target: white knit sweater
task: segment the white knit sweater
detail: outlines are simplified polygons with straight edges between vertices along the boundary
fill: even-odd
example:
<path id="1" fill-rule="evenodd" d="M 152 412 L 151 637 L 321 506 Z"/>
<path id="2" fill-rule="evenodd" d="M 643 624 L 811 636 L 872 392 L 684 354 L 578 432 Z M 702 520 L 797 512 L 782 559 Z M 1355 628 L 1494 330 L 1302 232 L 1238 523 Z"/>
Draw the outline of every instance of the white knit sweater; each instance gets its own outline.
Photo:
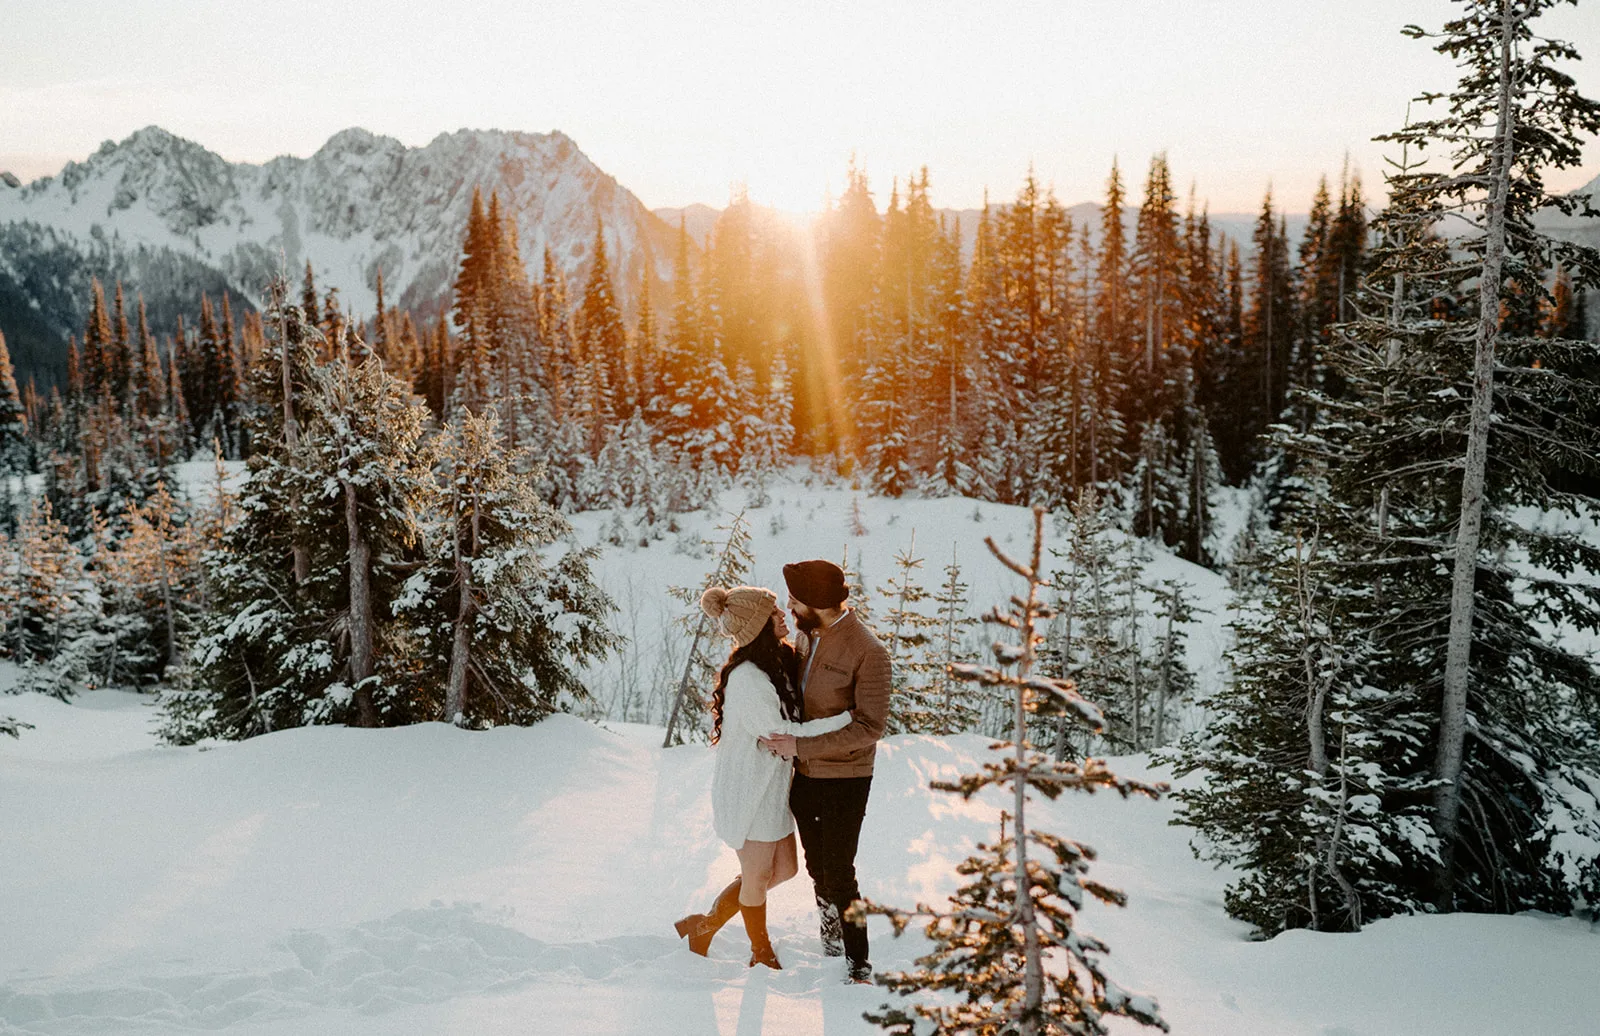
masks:
<path id="1" fill-rule="evenodd" d="M 725 696 L 722 725 L 716 749 L 712 791 L 714 830 L 730 846 L 739 850 L 747 840 L 779 841 L 794 829 L 787 800 L 793 772 L 792 762 L 769 753 L 757 743 L 757 738 L 772 733 L 789 733 L 798 737 L 820 735 L 850 725 L 850 712 L 808 722 L 795 722 L 783 718 L 778 695 L 769 677 L 752 662 L 744 662 L 729 673 Z"/>

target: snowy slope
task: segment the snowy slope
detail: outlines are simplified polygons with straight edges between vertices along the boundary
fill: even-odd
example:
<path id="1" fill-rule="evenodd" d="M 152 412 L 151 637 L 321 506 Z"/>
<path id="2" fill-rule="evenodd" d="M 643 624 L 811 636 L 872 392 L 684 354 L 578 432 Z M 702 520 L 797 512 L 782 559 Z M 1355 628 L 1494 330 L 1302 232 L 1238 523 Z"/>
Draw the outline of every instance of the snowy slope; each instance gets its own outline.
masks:
<path id="1" fill-rule="evenodd" d="M 925 560 L 915 577 L 930 592 L 937 591 L 953 558 L 960 565 L 973 616 L 1016 593 L 1016 579 L 991 557 L 982 540 L 991 535 L 1002 548 L 1020 556 L 1027 550 L 1032 521 L 1024 508 L 955 497 L 923 499 L 875 497 L 823 479 L 797 465 L 769 479 L 765 504 L 747 488 L 723 492 L 716 511 L 673 516 L 680 529 L 642 547 L 635 543 L 615 548 L 606 541 L 614 520 L 608 511 L 574 515 L 577 542 L 603 546 L 595 574 L 620 608 L 613 625 L 631 639 L 619 654 L 595 667 L 586 678 L 597 700 L 597 714 L 616 719 L 664 721 L 667 713 L 663 698 L 681 676 L 685 646 L 675 619 L 689 610 L 666 594 L 669 586 L 699 586 L 716 560 L 701 541 L 723 539 L 715 527 L 742 509 L 750 523 L 754 569 L 746 579 L 785 594 L 781 570 L 785 562 L 820 557 L 839 563 L 846 555 L 867 589 L 869 609 L 879 615 L 890 605 L 881 590 L 896 573 L 894 557 L 915 545 L 915 555 Z M 1153 585 L 1170 578 L 1184 583 L 1201 611 L 1187 627 L 1189 661 L 1205 691 L 1219 681 L 1232 600 L 1224 577 L 1135 540 L 1145 579 Z M 1046 550 L 1064 546 L 1066 529 L 1051 519 L 1046 525 Z M 1065 562 L 1047 553 L 1047 569 L 1066 568 Z M 973 634 L 982 645 L 993 639 L 992 629 Z M 864 534 L 856 536 L 852 514 L 858 511 Z M 937 605 L 925 601 L 922 610 L 932 614 Z"/>
<path id="2" fill-rule="evenodd" d="M 421 309 L 440 301 L 454 276 L 473 188 L 496 193 L 517 224 L 522 257 L 536 276 L 547 244 L 564 272 L 579 278 L 588 268 L 597 219 L 603 226 L 620 295 L 632 298 L 645 271 L 670 280 L 675 231 L 645 209 L 638 199 L 592 163 L 567 135 L 465 130 L 439 136 L 420 149 L 356 128 L 340 131 L 310 158 L 282 156 L 261 165 L 230 162 L 201 146 L 152 125 L 24 188 L 0 188 L 0 279 L 7 279 L 64 333 L 81 330 L 82 300 L 64 292 L 89 276 L 118 277 L 149 295 L 218 289 L 218 279 L 234 293 L 259 305 L 263 286 L 283 261 L 295 282 L 309 260 L 323 289 L 337 288 L 346 311 L 373 314 L 377 272 L 382 268 L 388 303 Z"/>
<path id="3" fill-rule="evenodd" d="M 35 726 L 18 740 L 0 737 L 0 1034 L 139 1033 L 212 1029 L 277 1036 L 422 1033 L 861 1034 L 875 1031 L 859 1015 L 883 1000 L 880 990 L 841 985 L 841 962 L 820 957 L 804 879 L 776 890 L 770 914 L 784 973 L 749 972 L 738 923 L 716 941 L 710 961 L 691 956 L 672 934 L 671 921 L 703 905 L 737 868 L 710 828 L 711 749 L 695 745 L 663 751 L 659 726 L 558 716 L 538 726 L 471 733 L 436 724 L 384 731 L 325 728 L 284 731 L 242 743 L 178 749 L 155 742 L 149 698 L 104 690 L 66 704 L 36 695 L 0 696 L 0 710 Z M 1531 915 L 1397 918 L 1355 935 L 1290 934 L 1257 944 L 1220 907 L 1227 875 L 1194 860 L 1167 804 L 1078 797 L 1036 807 L 1041 827 L 1085 840 L 1102 853 L 1094 874 L 1130 893 L 1127 910 L 1090 906 L 1084 926 L 1110 942 L 1114 978 L 1158 997 L 1175 1032 L 1237 1036 L 1592 1036 L 1600 1008 L 1600 936 L 1585 922 Z M 875 586 L 914 526 L 930 579 L 953 546 L 980 608 L 1011 590 L 980 548 L 983 534 L 1019 550 L 1027 529 L 1023 510 L 956 500 L 880 500 L 804 481 L 796 468 L 753 513 L 758 582 L 778 586 L 782 561 L 851 550 Z M 900 906 L 937 899 L 954 889 L 953 865 L 996 827 L 996 807 L 929 791 L 927 781 L 974 769 L 989 749 L 986 738 L 895 737 L 883 744 L 859 861 L 865 894 Z M 690 515 L 681 531 L 642 549 L 607 547 L 598 576 L 641 622 L 631 653 L 595 675 L 598 703 L 616 713 L 629 666 L 641 681 L 673 647 L 663 587 L 698 580 L 710 561 L 691 552 L 714 517 Z M 1157 552 L 1146 571 L 1190 578 L 1213 610 L 1192 629 L 1194 659 L 1216 680 L 1227 595 L 1219 578 Z M 895 940 L 874 923 L 874 958 L 879 967 L 905 967 L 919 952 L 919 936 Z M 610 516 L 589 513 L 576 518 L 579 539 L 599 539 Z M 1124 773 L 1161 778 L 1138 757 L 1114 762 Z M 193 465 L 184 482 L 205 493 L 208 473 Z M 850 513 L 858 501 L 866 536 L 851 536 Z M 722 504 L 740 507 L 744 491 L 728 491 Z"/>
<path id="4" fill-rule="evenodd" d="M 3 699 L 6 707 L 38 728 L 0 744 L 0 917 L 0 1033 L 143 1033 L 211 1029 L 273 1035 L 415 1033 L 863 1034 L 875 1031 L 858 1017 L 884 997 L 878 989 L 841 986 L 841 962 L 820 957 L 802 880 L 775 891 L 771 918 L 784 973 L 750 972 L 737 923 L 716 941 L 709 961 L 691 956 L 672 934 L 672 920 L 703 905 L 736 867 L 710 830 L 708 748 L 659 749 L 660 730 L 556 717 L 537 727 L 470 733 L 435 724 L 395 730 L 304 729 L 203 750 L 156 747 L 144 698 L 98 691 L 69 706 L 34 695 Z M 1257 944 L 1221 913 L 1222 875 L 1192 860 L 1166 804 L 1077 797 L 1038 807 L 1041 825 L 1086 840 L 1102 852 L 1095 874 L 1130 893 L 1126 910 L 1090 907 L 1084 926 L 1110 941 L 1112 973 L 1125 984 L 1157 994 L 1175 1033 L 1239 1036 L 1578 1036 L 1592 1033 L 1600 1008 L 1600 939 L 1588 924 L 1550 917 L 1424 916 L 1379 922 L 1357 936 L 1295 933 Z M 905 905 L 952 889 L 952 864 L 995 824 L 993 808 L 927 791 L 927 780 L 975 767 L 988 742 L 895 737 L 882 747 L 859 863 L 867 895 Z M 878 966 L 908 965 L 921 941 L 872 930 Z"/>

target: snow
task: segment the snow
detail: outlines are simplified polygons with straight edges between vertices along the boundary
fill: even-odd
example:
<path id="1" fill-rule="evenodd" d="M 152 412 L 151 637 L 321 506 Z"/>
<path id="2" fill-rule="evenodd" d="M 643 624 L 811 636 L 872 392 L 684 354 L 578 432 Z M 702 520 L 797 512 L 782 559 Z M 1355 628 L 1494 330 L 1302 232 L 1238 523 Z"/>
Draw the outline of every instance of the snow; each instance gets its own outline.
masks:
<path id="1" fill-rule="evenodd" d="M 815 1034 L 877 1033 L 860 1015 L 888 999 L 881 989 L 842 985 L 842 962 L 820 956 L 810 891 L 803 876 L 772 893 L 769 918 L 783 973 L 746 968 L 747 944 L 736 920 L 701 960 L 674 937 L 672 921 L 704 907 L 738 867 L 710 825 L 711 748 L 661 748 L 660 706 L 681 669 L 686 636 L 670 623 L 684 608 L 665 594 L 667 585 L 697 585 L 715 560 L 699 544 L 725 516 L 697 513 L 645 548 L 604 546 L 595 573 L 622 606 L 617 625 L 633 642 L 590 674 L 599 720 L 558 715 L 535 727 L 466 732 L 439 723 L 382 731 L 327 727 L 283 731 L 244 742 L 175 749 L 156 741 L 151 697 L 120 691 L 91 691 L 68 704 L 36 694 L 0 695 L 0 712 L 35 726 L 0 742 L 0 1034 L 153 1033 L 211 1029 L 265 1036 L 428 1033 Z M 1263 944 L 1223 913 L 1222 890 L 1233 875 L 1195 860 L 1169 803 L 1068 795 L 1029 807 L 1036 824 L 1099 850 L 1091 876 L 1129 893 L 1127 909 L 1088 905 L 1082 929 L 1110 944 L 1109 976 L 1132 994 L 1155 996 L 1174 1032 L 1239 1036 L 1593 1036 L 1600 1011 L 1600 933 L 1584 921 L 1533 914 L 1422 916 L 1383 920 L 1352 936 L 1293 931 Z M 937 584 L 953 550 L 977 612 L 1009 596 L 1013 581 L 981 547 L 984 535 L 1019 553 L 1030 525 L 1025 510 L 957 498 L 884 500 L 793 470 L 768 484 L 769 505 L 749 510 L 757 582 L 781 590 L 784 561 L 849 552 L 871 589 L 883 584 L 914 529 L 927 585 Z M 927 782 L 976 770 L 990 752 L 987 737 L 892 737 L 882 744 L 858 865 L 865 895 L 898 907 L 939 900 L 955 888 L 955 864 L 997 829 L 997 801 L 931 792 Z M 1152 549 L 1143 560 L 1147 580 L 1184 579 L 1203 611 L 1189 627 L 1189 656 L 1203 693 L 1223 674 L 1231 598 L 1222 577 Z M 926 945 L 914 932 L 896 941 L 873 919 L 874 963 L 881 969 L 906 968 Z M 578 543 L 601 543 L 610 513 L 574 515 Z M 1111 761 L 1123 776 L 1160 781 L 1170 776 L 1141 756 Z M 178 479 L 196 497 L 214 487 L 214 465 L 195 462 Z M 743 508 L 749 493 L 732 488 L 718 502 L 724 512 Z M 15 685 L 16 669 L 0 663 L 0 691 Z M 867 535 L 850 534 L 855 503 Z"/>
<path id="2" fill-rule="evenodd" d="M 746 580 L 774 589 L 783 601 L 787 596 L 781 570 L 786 562 L 820 557 L 839 563 L 847 552 L 865 587 L 872 613 L 881 616 L 889 602 L 880 590 L 894 573 L 894 555 L 909 546 L 914 531 L 916 554 L 925 560 L 917 576 L 924 588 L 936 592 L 953 557 L 960 566 L 973 616 L 1016 593 L 1016 578 L 990 555 L 982 540 L 992 535 L 1001 548 L 1019 556 L 1027 549 L 1032 523 L 1025 508 L 952 497 L 890 499 L 870 495 L 796 465 L 767 480 L 765 506 L 749 506 L 760 495 L 744 487 L 725 490 L 714 509 L 674 517 L 681 529 L 645 546 L 612 547 L 605 541 L 610 511 L 584 512 L 571 517 L 579 544 L 603 546 L 594 575 L 620 608 L 613 625 L 630 640 L 620 653 L 592 668 L 586 679 L 596 698 L 595 715 L 613 719 L 664 721 L 685 660 L 684 636 L 672 620 L 689 608 L 667 595 L 668 586 L 700 586 L 716 560 L 701 541 L 720 542 L 726 535 L 715 530 L 743 510 L 750 525 L 754 569 Z M 1197 615 L 1184 627 L 1189 641 L 1188 656 L 1200 693 L 1208 693 L 1222 677 L 1232 596 L 1224 577 L 1139 541 L 1145 582 L 1152 587 L 1169 578 L 1185 584 Z M 1054 521 L 1046 523 L 1046 569 L 1066 568 L 1049 550 L 1066 548 L 1067 527 Z M 1148 593 L 1142 599 L 1147 644 L 1158 634 L 1153 599 Z M 987 644 L 994 632 L 979 627 L 972 635 L 975 643 Z M 854 535 L 851 527 L 858 508 L 866 535 Z"/>
<path id="3" fill-rule="evenodd" d="M 387 731 L 307 728 L 204 749 L 157 746 L 147 697 L 102 691 L 68 705 L 28 694 L 4 702 L 39 729 L 0 744 L 0 917 L 0 1033 L 228 1031 L 244 1034 L 419 1033 L 863 1034 L 877 1031 L 859 1018 L 886 994 L 841 984 L 842 962 L 821 957 L 803 878 L 773 892 L 770 921 L 785 972 L 750 971 L 737 922 L 715 941 L 710 960 L 691 956 L 670 928 L 677 916 L 703 907 L 737 867 L 710 830 L 710 748 L 660 749 L 660 728 L 555 717 L 538 726 L 471 733 L 436 723 Z M 1356 936 L 1295 932 L 1258 944 L 1220 910 L 1225 875 L 1193 860 L 1166 804 L 1067 795 L 1033 809 L 1041 826 L 1087 841 L 1102 854 L 1091 874 L 1129 892 L 1127 909 L 1088 906 L 1083 927 L 1111 944 L 1110 974 L 1127 989 L 1156 996 L 1175 1032 L 1275 1036 L 1591 1034 L 1600 1003 L 1600 939 L 1588 923 L 1536 915 L 1413 917 L 1378 922 Z M 859 860 L 866 895 L 902 906 L 948 894 L 965 850 L 996 829 L 994 806 L 927 790 L 927 781 L 975 768 L 988 739 L 905 737 L 883 744 Z M 892 938 L 873 920 L 874 962 L 881 968 L 909 965 L 921 937 Z M 1138 757 L 1113 761 L 1128 776 L 1162 778 Z"/>
<path id="4" fill-rule="evenodd" d="M 364 318 L 374 313 L 376 272 L 383 269 L 387 304 L 420 305 L 436 301 L 455 271 L 473 186 L 499 195 L 502 206 L 517 223 L 523 261 L 537 277 L 546 245 L 569 278 L 586 270 L 597 217 L 603 222 L 612 259 L 620 297 L 629 306 L 645 269 L 670 282 L 673 231 L 595 165 L 562 133 L 531 134 L 468 130 L 441 135 L 421 149 L 353 128 L 336 133 L 310 158 L 281 157 L 261 165 L 228 162 L 203 146 L 150 126 L 24 189 L 0 191 L 0 226 L 34 224 L 52 241 L 84 256 L 106 249 L 129 262 L 140 251 L 188 256 L 225 275 L 234 289 L 259 307 L 264 283 L 283 264 L 294 286 L 309 261 L 322 291 L 337 288 L 344 311 Z M 0 251 L 0 271 L 26 267 L 34 259 Z"/>

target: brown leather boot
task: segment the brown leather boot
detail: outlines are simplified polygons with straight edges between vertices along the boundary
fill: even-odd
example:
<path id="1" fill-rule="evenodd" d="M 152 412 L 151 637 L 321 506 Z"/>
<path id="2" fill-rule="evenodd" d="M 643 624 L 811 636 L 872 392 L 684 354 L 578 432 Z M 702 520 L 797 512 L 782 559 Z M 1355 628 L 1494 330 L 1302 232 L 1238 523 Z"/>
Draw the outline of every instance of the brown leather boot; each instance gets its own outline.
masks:
<path id="1" fill-rule="evenodd" d="M 688 915 L 674 924 L 679 937 L 688 937 L 690 951 L 705 957 L 715 934 L 736 914 L 740 912 L 739 895 L 743 878 L 737 878 L 719 893 L 709 913 Z"/>
<path id="2" fill-rule="evenodd" d="M 752 954 L 749 965 L 751 967 L 761 964 L 773 970 L 782 970 L 782 966 L 775 954 L 768 935 L 766 924 L 766 904 L 755 906 L 741 904 L 740 909 L 751 944 Z"/>

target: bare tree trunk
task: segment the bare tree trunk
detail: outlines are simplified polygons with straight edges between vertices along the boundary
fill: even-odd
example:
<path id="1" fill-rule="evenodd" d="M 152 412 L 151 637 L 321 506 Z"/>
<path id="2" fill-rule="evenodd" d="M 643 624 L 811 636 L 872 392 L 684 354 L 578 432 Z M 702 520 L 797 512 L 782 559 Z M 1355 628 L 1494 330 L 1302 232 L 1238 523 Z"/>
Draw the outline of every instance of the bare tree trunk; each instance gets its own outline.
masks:
<path id="1" fill-rule="evenodd" d="M 1165 714 L 1169 699 L 1174 650 L 1175 632 L 1175 616 L 1178 605 L 1178 592 L 1175 586 L 1169 592 L 1169 611 L 1167 627 L 1163 641 L 1162 654 L 1158 679 L 1156 710 L 1153 725 L 1153 745 L 1159 747 L 1165 743 Z"/>
<path id="2" fill-rule="evenodd" d="M 1069 591 L 1064 618 L 1065 622 L 1065 631 L 1062 644 L 1063 676 L 1067 675 L 1066 670 L 1071 665 L 1073 634 L 1073 625 L 1076 620 L 1076 612 L 1078 575 L 1075 559 L 1073 578 Z M 1058 762 L 1064 760 L 1069 746 L 1068 739 L 1069 716 L 1064 712 L 1057 718 L 1055 757 Z"/>
<path id="3" fill-rule="evenodd" d="M 157 552 L 161 597 L 168 639 L 166 664 L 170 667 L 177 663 L 176 626 L 167 559 L 165 539 L 160 528 L 156 528 L 157 542 Z"/>
<path id="4" fill-rule="evenodd" d="M 702 616 L 697 626 L 688 654 L 686 664 L 677 689 L 667 724 L 663 747 L 670 747 L 680 713 L 682 703 L 687 692 L 699 646 L 706 631 L 707 620 Z"/>
<path id="5" fill-rule="evenodd" d="M 290 349 L 282 307 L 284 299 L 279 297 L 280 314 L 279 327 L 285 444 L 291 455 L 298 449 L 299 441 L 297 420 L 295 414 L 293 384 L 291 370 Z M 305 583 L 309 578 L 309 550 L 305 544 L 296 540 L 291 546 L 294 579 L 297 585 Z M 279 291 L 286 291 L 285 283 L 280 281 Z"/>
<path id="6" fill-rule="evenodd" d="M 1487 456 L 1492 407 L 1493 373 L 1506 239 L 1505 214 L 1514 146 L 1515 121 L 1512 106 L 1511 62 L 1514 30 L 1524 15 L 1514 12 L 1510 0 L 1501 0 L 1498 112 L 1489 188 L 1484 259 L 1480 277 L 1472 395 L 1463 478 L 1461 513 L 1457 532 L 1436 773 L 1440 783 L 1435 792 L 1435 829 L 1442 845 L 1437 902 L 1442 910 L 1453 906 L 1455 854 L 1462 797 L 1461 774 L 1464 752 L 1475 602 L 1475 581 L 1481 538 Z"/>
<path id="7" fill-rule="evenodd" d="M 343 483 L 348 542 L 349 582 L 350 674 L 360 726 L 374 727 L 379 724 L 370 686 L 363 685 L 374 673 L 374 626 L 370 580 L 371 548 L 363 534 L 359 523 L 357 494 L 353 484 L 347 480 Z"/>
<path id="8" fill-rule="evenodd" d="M 445 721 L 454 725 L 459 725 L 463 715 L 466 684 L 470 663 L 470 649 L 475 615 L 471 600 L 470 570 L 464 566 L 458 566 L 457 571 L 461 596 L 454 628 L 445 709 Z"/>
<path id="9" fill-rule="evenodd" d="M 1024 934 L 1024 1017 L 1019 1031 L 1024 1036 L 1038 1036 L 1037 1013 L 1043 1002 L 1044 982 L 1042 955 L 1027 864 L 1027 828 L 1025 818 L 1028 764 L 1026 745 L 1026 713 L 1024 689 L 1019 685 L 1014 692 L 1013 735 L 1017 772 L 1014 781 L 1014 837 L 1016 846 L 1015 889 L 1015 906 L 1018 924 L 1022 926 Z M 1018 673 L 1025 680 L 1031 673 L 1035 655 L 1033 618 L 1038 607 L 1039 571 L 1041 561 L 1043 509 L 1035 507 L 1034 512 L 1034 534 L 1029 577 L 1029 593 L 1024 606 L 1021 632 L 1022 652 Z"/>
<path id="10" fill-rule="evenodd" d="M 1316 592 L 1310 580 L 1310 566 L 1316 550 L 1317 534 L 1308 545 L 1297 537 L 1295 548 L 1295 580 L 1297 615 L 1302 643 L 1300 655 L 1307 692 L 1306 724 L 1307 730 L 1308 766 L 1320 782 L 1326 780 L 1328 765 L 1325 724 L 1326 704 L 1331 677 L 1320 671 L 1318 653 L 1313 639 L 1316 628 Z M 1333 837 L 1317 835 L 1315 839 L 1316 850 L 1306 862 L 1307 901 L 1313 930 L 1319 929 L 1321 916 L 1317 881 L 1319 868 L 1326 867 L 1345 893 L 1347 906 L 1359 918 L 1359 909 L 1353 905 L 1354 891 L 1338 869 L 1337 848 L 1345 805 L 1341 799 Z M 1346 783 L 1341 771 L 1341 795 Z"/>
<path id="11" fill-rule="evenodd" d="M 1127 629 L 1129 649 L 1129 678 L 1132 709 L 1132 747 L 1135 752 L 1142 751 L 1143 703 L 1143 691 L 1140 681 L 1138 610 L 1136 597 L 1137 583 L 1137 568 L 1134 563 L 1132 539 L 1129 543 L 1130 561 L 1130 570 L 1128 594 Z"/>
<path id="12" fill-rule="evenodd" d="M 271 733 L 273 729 L 270 714 L 266 711 L 260 708 L 259 698 L 256 683 L 247 658 L 241 650 L 240 657 L 247 680 L 247 689 L 250 699 L 251 708 L 256 715 L 261 728 L 262 733 Z"/>
<path id="13" fill-rule="evenodd" d="M 445 706 L 445 722 L 459 724 L 463 715 L 467 679 L 471 662 L 470 653 L 475 614 L 471 566 L 461 547 L 461 531 L 458 524 L 452 529 L 455 570 L 459 596 L 458 610 L 453 632 L 451 658 Z M 473 515 L 474 541 L 471 545 L 475 556 L 477 516 L 474 500 Z M 459 490 L 452 511 L 453 523 L 458 522 Z"/>

